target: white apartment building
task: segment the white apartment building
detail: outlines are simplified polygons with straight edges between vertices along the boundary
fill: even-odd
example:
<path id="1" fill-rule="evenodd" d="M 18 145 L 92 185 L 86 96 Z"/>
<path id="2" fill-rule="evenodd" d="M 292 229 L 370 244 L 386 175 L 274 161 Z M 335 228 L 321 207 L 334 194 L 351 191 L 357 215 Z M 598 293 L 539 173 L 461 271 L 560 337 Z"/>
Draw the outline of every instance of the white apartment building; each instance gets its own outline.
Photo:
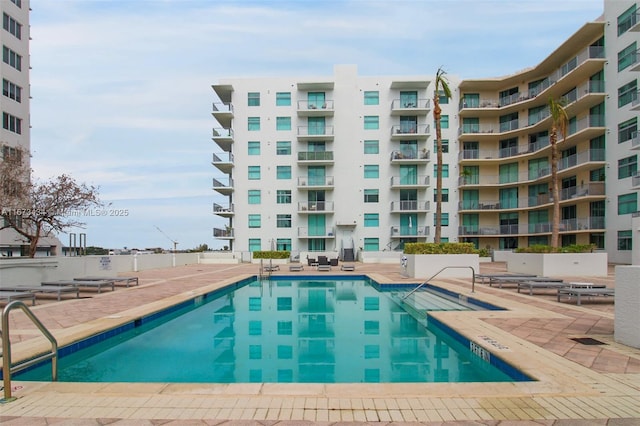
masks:
<path id="1" fill-rule="evenodd" d="M 408 241 L 433 241 L 435 168 L 432 76 L 404 77 L 359 77 L 355 66 L 336 66 L 332 77 L 226 79 L 213 86 L 217 98 L 212 112 L 219 125 L 212 132 L 217 149 L 212 158 L 218 172 L 213 189 L 221 195 L 214 205 L 214 213 L 229 220 L 227 229 L 214 229 L 214 237 L 229 241 L 228 247 L 235 252 L 276 249 L 296 252 L 335 251 L 345 259 L 360 251 L 398 250 Z M 551 235 L 550 160 L 549 132 L 552 122 L 547 106 L 549 98 L 563 99 L 570 120 L 568 134 L 559 139 L 561 199 L 561 241 L 563 245 L 592 243 L 608 252 L 611 263 L 631 263 L 640 258 L 638 195 L 640 184 L 637 161 L 640 144 L 638 137 L 638 77 L 640 73 L 640 21 L 637 1 L 606 2 L 602 18 L 584 25 L 538 65 L 506 77 L 458 81 L 449 75 L 454 97 L 443 105 L 443 136 L 446 150 L 443 161 L 443 241 L 473 241 L 478 248 L 507 249 L 548 243 Z"/>
<path id="2" fill-rule="evenodd" d="M 214 213 L 229 219 L 228 229 L 214 229 L 214 237 L 229 240 L 229 249 L 239 252 L 276 249 L 302 253 L 310 251 L 335 252 L 342 258 L 349 259 L 360 250 L 378 251 L 399 249 L 407 242 L 429 240 L 434 226 L 434 139 L 432 84 L 429 76 L 396 77 L 370 77 L 358 75 L 356 65 L 339 65 L 332 77 L 229 79 L 212 86 L 218 98 L 212 113 L 221 126 L 214 129 L 213 138 L 219 149 L 213 156 L 213 163 L 223 175 L 214 179 L 214 189 L 227 199 L 214 205 Z M 448 151 L 444 154 L 443 182 L 444 192 L 442 237 L 451 241 L 457 241 L 456 196 L 452 190 L 457 183 L 456 108 L 458 99 L 443 103 L 443 137 Z"/>
<path id="3" fill-rule="evenodd" d="M 0 74 L 2 78 L 2 95 L 0 102 L 0 108 L 2 112 L 2 128 L 0 128 L 0 162 L 10 155 L 14 155 L 18 152 L 26 153 L 30 152 L 30 86 L 29 73 L 30 67 L 29 44 L 30 37 L 29 16 L 29 0 L 2 0 L 0 4 L 3 20 L 3 27 L 1 31 L 2 53 L 3 57 L 0 66 Z M 20 256 L 22 243 L 17 233 L 11 229 L 0 230 L 0 256 Z M 23 161 L 29 162 L 29 155 L 23 155 Z"/>

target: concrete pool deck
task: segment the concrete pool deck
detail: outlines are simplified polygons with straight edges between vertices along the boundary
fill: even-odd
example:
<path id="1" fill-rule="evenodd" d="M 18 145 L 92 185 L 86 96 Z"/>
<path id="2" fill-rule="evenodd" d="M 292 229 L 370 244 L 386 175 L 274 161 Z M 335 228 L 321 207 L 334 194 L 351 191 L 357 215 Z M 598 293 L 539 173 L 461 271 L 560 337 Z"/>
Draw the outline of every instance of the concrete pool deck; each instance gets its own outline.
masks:
<path id="1" fill-rule="evenodd" d="M 354 422 L 376 424 L 438 424 L 455 420 L 463 424 L 640 425 L 640 350 L 617 344 L 613 339 L 614 305 L 612 299 L 596 299 L 577 306 L 573 303 L 557 302 L 554 289 L 533 295 L 519 294 L 515 288 L 497 288 L 477 283 L 473 296 L 508 309 L 504 311 L 438 312 L 433 315 L 537 380 L 531 382 L 503 383 L 367 384 L 250 384 L 80 383 L 13 382 L 13 394 L 17 400 L 0 405 L 0 422 L 3 426 L 53 424 L 115 424 L 119 425 L 158 424 L 210 425 L 215 424 L 333 424 Z M 135 273 L 141 285 L 103 293 L 85 292 L 88 298 L 38 302 L 33 311 L 62 345 L 225 285 L 258 272 L 258 265 L 193 265 Z M 14 361 L 45 348 L 47 343 L 20 311 L 14 311 L 9 321 Z M 417 281 L 401 277 L 399 264 L 358 264 L 354 272 L 344 273 L 335 268 L 330 274 L 367 274 L 377 281 L 402 283 Z M 471 279 L 446 278 L 430 282 L 463 294 L 471 295 Z M 615 280 L 612 267 L 607 278 L 571 277 L 572 281 L 592 281 L 614 287 Z M 506 270 L 503 263 L 481 264 L 481 274 Z M 582 337 L 592 338 L 604 344 L 586 345 L 570 339 Z M 328 275 L 306 268 L 300 275 Z M 291 274 L 285 268 L 276 275 Z"/>

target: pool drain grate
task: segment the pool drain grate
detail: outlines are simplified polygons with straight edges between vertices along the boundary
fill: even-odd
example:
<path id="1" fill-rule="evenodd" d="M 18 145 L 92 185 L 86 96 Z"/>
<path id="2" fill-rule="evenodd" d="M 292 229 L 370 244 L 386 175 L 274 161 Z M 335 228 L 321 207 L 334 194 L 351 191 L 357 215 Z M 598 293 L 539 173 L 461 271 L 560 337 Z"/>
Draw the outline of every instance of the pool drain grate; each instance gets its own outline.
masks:
<path id="1" fill-rule="evenodd" d="M 585 345 L 606 345 L 606 343 L 600 341 L 592 338 L 584 337 L 586 338 L 571 338 L 571 340 L 575 341 L 578 343 Z"/>

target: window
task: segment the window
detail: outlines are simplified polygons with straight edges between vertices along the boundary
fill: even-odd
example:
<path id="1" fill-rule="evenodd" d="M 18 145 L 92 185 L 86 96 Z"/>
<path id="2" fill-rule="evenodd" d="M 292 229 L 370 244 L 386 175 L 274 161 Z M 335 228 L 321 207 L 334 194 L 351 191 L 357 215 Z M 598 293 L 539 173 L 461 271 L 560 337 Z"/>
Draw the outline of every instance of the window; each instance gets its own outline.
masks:
<path id="1" fill-rule="evenodd" d="M 441 222 L 441 226 L 449 226 L 449 213 L 441 213 L 441 218 L 442 218 Z M 437 217 L 434 213 L 434 226 L 438 225 L 437 224 Z"/>
<path id="2" fill-rule="evenodd" d="M 477 93 L 469 93 L 463 95 L 462 106 L 464 108 L 478 108 L 480 105 L 480 95 Z"/>
<path id="3" fill-rule="evenodd" d="M 448 202 L 449 200 L 449 189 L 447 188 L 443 188 L 442 191 L 442 202 Z M 434 202 L 437 202 L 437 189 L 434 189 Z"/>
<path id="4" fill-rule="evenodd" d="M 21 94 L 22 88 L 19 86 L 3 78 L 3 95 L 17 102 L 21 103 Z"/>
<path id="5" fill-rule="evenodd" d="M 276 194 L 277 200 L 277 204 L 291 204 L 292 198 L 291 194 L 291 190 L 277 190 Z"/>
<path id="6" fill-rule="evenodd" d="M 22 57 L 18 54 L 12 50 L 5 46 L 3 46 L 3 62 L 11 66 L 19 71 L 22 69 L 21 62 Z"/>
<path id="7" fill-rule="evenodd" d="M 518 117 L 518 113 L 516 111 L 515 113 L 507 114 L 499 117 L 499 132 L 506 132 L 518 129 L 519 125 Z"/>
<path id="8" fill-rule="evenodd" d="M 291 93 L 289 92 L 277 92 L 276 95 L 276 106 L 291 106 Z"/>
<path id="9" fill-rule="evenodd" d="M 261 215 L 259 214 L 249 214 L 248 217 L 248 227 L 251 228 L 260 228 L 261 226 Z"/>
<path id="10" fill-rule="evenodd" d="M 253 238 L 248 240 L 248 244 L 249 250 L 250 252 L 259 251 L 261 250 L 261 239 L 257 238 Z"/>
<path id="11" fill-rule="evenodd" d="M 363 250 L 366 251 L 379 251 L 379 239 L 377 238 L 364 238 L 364 243 Z"/>
<path id="12" fill-rule="evenodd" d="M 442 148 L 442 152 L 444 153 L 448 153 L 449 151 L 449 140 L 447 139 L 443 139 L 441 140 Z M 433 150 L 436 154 L 437 152 L 437 141 L 438 140 L 434 141 L 434 146 Z"/>
<path id="13" fill-rule="evenodd" d="M 15 4 L 17 7 L 21 8 L 22 6 L 22 1 L 20 0 L 11 0 L 11 2 Z"/>
<path id="14" fill-rule="evenodd" d="M 379 105 L 379 92 L 377 91 L 365 91 L 364 94 L 364 105 Z"/>
<path id="15" fill-rule="evenodd" d="M 279 251 L 291 251 L 292 246 L 291 239 L 287 238 L 278 238 L 276 241 L 276 249 Z"/>
<path id="16" fill-rule="evenodd" d="M 379 141 L 377 140 L 365 140 L 364 143 L 364 154 L 379 154 Z"/>
<path id="17" fill-rule="evenodd" d="M 618 125 L 618 143 L 622 143 L 632 139 L 637 131 L 637 122 L 638 120 L 636 116 L 634 118 L 626 121 Z"/>
<path id="18" fill-rule="evenodd" d="M 10 33 L 16 37 L 17 39 L 21 39 L 21 33 L 22 25 L 15 20 L 7 14 L 3 12 L 3 28 Z"/>
<path id="19" fill-rule="evenodd" d="M 637 80 L 633 80 L 633 81 L 623 86 L 618 89 L 618 107 L 621 107 L 630 103 L 636 98 L 637 94 Z"/>
<path id="20" fill-rule="evenodd" d="M 379 178 L 379 166 L 377 165 L 364 165 L 364 178 L 367 179 L 375 179 Z"/>
<path id="21" fill-rule="evenodd" d="M 378 203 L 379 201 L 379 190 L 377 189 L 364 189 L 364 203 Z"/>
<path id="22" fill-rule="evenodd" d="M 542 158 L 538 159 L 529 160 L 528 165 L 528 180 L 534 180 L 547 175 L 550 173 L 550 170 L 548 158 Z"/>
<path id="23" fill-rule="evenodd" d="M 277 179 L 291 179 L 291 166 L 277 166 Z"/>
<path id="24" fill-rule="evenodd" d="M 623 230 L 618 232 L 617 236 L 618 242 L 618 250 L 623 251 L 632 251 L 632 230 Z"/>
<path id="25" fill-rule="evenodd" d="M 249 141 L 248 144 L 248 155 L 260 155 L 260 142 L 258 141 Z"/>
<path id="26" fill-rule="evenodd" d="M 637 16 L 636 11 L 637 7 L 634 3 L 634 5 L 628 9 L 618 17 L 617 21 L 618 37 L 627 31 L 631 28 L 631 27 L 637 23 Z"/>
<path id="27" fill-rule="evenodd" d="M 637 154 L 629 157 L 618 160 L 618 179 L 621 179 L 633 176 L 637 170 Z"/>
<path id="28" fill-rule="evenodd" d="M 251 180 L 259 180 L 261 177 L 261 173 L 260 166 L 248 166 L 248 179 Z"/>
<path id="29" fill-rule="evenodd" d="M 290 297 L 278 297 L 277 300 L 277 311 L 291 311 L 292 309 L 292 298 Z"/>
<path id="30" fill-rule="evenodd" d="M 287 131 L 291 130 L 291 117 L 276 117 L 276 130 L 281 131 Z"/>
<path id="31" fill-rule="evenodd" d="M 375 130 L 379 129 L 379 117 L 377 116 L 365 116 L 364 119 L 364 129 L 367 130 Z"/>
<path id="32" fill-rule="evenodd" d="M 19 118 L 5 112 L 3 112 L 3 129 L 10 131 L 17 134 L 21 134 L 21 124 L 22 120 Z"/>
<path id="33" fill-rule="evenodd" d="M 310 117 L 307 119 L 308 129 L 308 135 L 323 135 L 327 134 L 327 130 L 325 117 Z"/>
<path id="34" fill-rule="evenodd" d="M 365 213 L 364 216 L 364 227 L 379 227 L 379 214 L 375 213 Z"/>
<path id="35" fill-rule="evenodd" d="M 480 132 L 479 128 L 480 126 L 479 122 L 479 118 L 475 117 L 470 117 L 468 118 L 463 118 L 462 129 L 462 133 L 478 133 Z"/>
<path id="36" fill-rule="evenodd" d="M 291 228 L 292 224 L 291 214 L 278 214 L 277 217 L 277 224 L 276 222 L 277 228 Z"/>
<path id="37" fill-rule="evenodd" d="M 448 178 L 449 176 L 449 165 L 447 164 L 442 164 L 442 177 L 444 178 Z M 437 177 L 437 169 L 438 165 L 436 164 L 434 164 L 434 177 Z"/>
<path id="38" fill-rule="evenodd" d="M 439 93 L 439 103 L 442 104 L 448 104 L 449 102 L 449 98 L 445 95 L 444 91 L 440 90 Z"/>
<path id="39" fill-rule="evenodd" d="M 260 106 L 260 93 L 256 92 L 249 92 L 248 95 L 248 106 Z"/>
<path id="40" fill-rule="evenodd" d="M 441 122 L 440 120 L 441 128 L 444 129 L 448 129 L 449 127 L 449 116 L 447 115 L 441 115 Z"/>
<path id="41" fill-rule="evenodd" d="M 260 129 L 260 117 L 248 117 L 248 130 L 251 131 L 259 131 Z"/>
<path id="42" fill-rule="evenodd" d="M 518 178 L 518 163 L 508 163 L 510 164 L 499 165 L 499 183 L 504 183 L 517 182 Z"/>
<path id="43" fill-rule="evenodd" d="M 261 191 L 259 190 L 249 190 L 248 193 L 248 204 L 261 204 Z"/>
<path id="44" fill-rule="evenodd" d="M 603 167 L 601 168 L 595 169 L 591 171 L 590 172 L 590 181 L 592 182 L 605 181 L 605 168 Z"/>
<path id="45" fill-rule="evenodd" d="M 637 211 L 637 198 L 638 192 L 633 192 L 635 193 L 626 194 L 618 196 L 618 214 L 621 215 L 633 213 Z"/>
<path id="46" fill-rule="evenodd" d="M 619 72 L 625 69 L 633 64 L 637 62 L 636 53 L 637 48 L 637 44 L 638 43 L 634 42 L 618 53 L 618 70 Z"/>
<path id="47" fill-rule="evenodd" d="M 291 155 L 291 142 L 289 141 L 277 141 L 276 144 L 276 154 L 279 155 Z"/>

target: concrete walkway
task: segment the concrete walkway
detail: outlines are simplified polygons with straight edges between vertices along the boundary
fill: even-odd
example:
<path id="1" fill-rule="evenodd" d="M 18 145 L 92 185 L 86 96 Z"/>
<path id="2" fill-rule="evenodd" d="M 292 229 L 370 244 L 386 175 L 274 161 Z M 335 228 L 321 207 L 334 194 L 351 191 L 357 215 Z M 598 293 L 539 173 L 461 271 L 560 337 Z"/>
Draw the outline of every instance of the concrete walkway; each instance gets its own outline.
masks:
<path id="1" fill-rule="evenodd" d="M 505 383 L 359 384 L 277 384 L 61 383 L 13 382 L 15 401 L 0 405 L 0 422 L 3 426 L 64 424 L 81 425 L 147 425 L 170 424 L 207 425 L 251 425 L 346 424 L 354 422 L 369 424 L 439 424 L 452 421 L 464 425 L 640 425 L 640 350 L 617 344 L 613 339 L 613 304 L 611 299 L 589 301 L 580 306 L 555 300 L 555 292 L 530 297 L 511 288 L 499 289 L 476 283 L 474 297 L 505 307 L 506 311 L 440 312 L 433 314 L 478 344 L 485 347 L 537 380 L 532 382 Z M 97 294 L 93 292 L 82 293 L 87 298 L 39 302 L 33 311 L 54 334 L 61 345 L 95 333 L 257 273 L 257 265 L 193 265 L 137 273 L 141 286 Z M 46 344 L 22 312 L 11 313 L 10 330 L 14 360 L 29 356 L 43 349 Z M 399 265 L 357 264 L 355 274 L 369 274 L 378 282 L 412 282 L 400 275 Z M 449 278 L 432 282 L 461 294 L 471 294 L 471 280 Z M 494 263 L 480 266 L 483 273 L 504 271 L 504 264 Z M 583 345 L 572 338 L 589 337 L 604 344 Z M 615 281 L 612 270 L 608 277 L 598 278 L 598 282 L 613 286 Z M 576 281 L 594 281 L 588 277 L 571 277 Z M 304 274 L 327 274 L 305 268 Z M 343 273 L 334 269 L 331 274 Z"/>

